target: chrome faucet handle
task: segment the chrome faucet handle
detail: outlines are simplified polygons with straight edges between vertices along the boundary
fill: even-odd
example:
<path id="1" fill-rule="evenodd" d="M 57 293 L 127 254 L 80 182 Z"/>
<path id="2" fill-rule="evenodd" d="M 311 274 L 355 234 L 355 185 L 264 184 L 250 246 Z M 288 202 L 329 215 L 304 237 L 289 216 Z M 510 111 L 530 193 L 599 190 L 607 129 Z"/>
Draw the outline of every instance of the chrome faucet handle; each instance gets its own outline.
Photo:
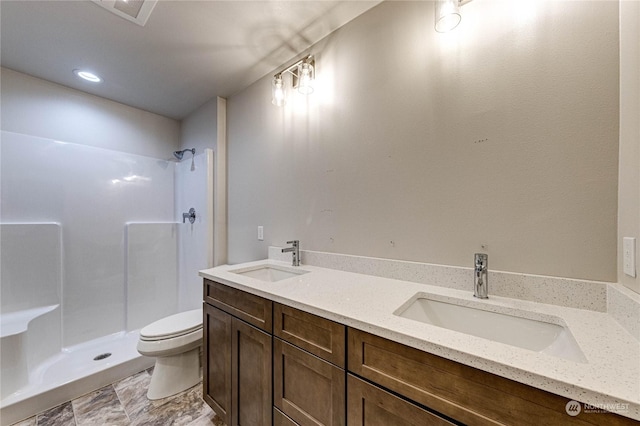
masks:
<path id="1" fill-rule="evenodd" d="M 187 218 L 192 225 L 195 222 L 196 218 L 196 213 L 194 208 L 192 207 L 187 213 L 183 213 L 183 223 L 186 223 Z"/>
<path id="2" fill-rule="evenodd" d="M 475 256 L 475 268 L 480 270 L 481 271 L 486 270 L 487 266 L 488 255 L 483 253 L 476 253 Z"/>
<path id="3" fill-rule="evenodd" d="M 287 241 L 286 244 L 291 244 L 295 246 L 298 246 L 299 244 L 299 240 L 294 240 L 290 241 Z"/>
<path id="4" fill-rule="evenodd" d="M 474 295 L 475 297 L 484 299 L 488 298 L 488 255 L 484 253 L 475 253 L 474 258 Z"/>

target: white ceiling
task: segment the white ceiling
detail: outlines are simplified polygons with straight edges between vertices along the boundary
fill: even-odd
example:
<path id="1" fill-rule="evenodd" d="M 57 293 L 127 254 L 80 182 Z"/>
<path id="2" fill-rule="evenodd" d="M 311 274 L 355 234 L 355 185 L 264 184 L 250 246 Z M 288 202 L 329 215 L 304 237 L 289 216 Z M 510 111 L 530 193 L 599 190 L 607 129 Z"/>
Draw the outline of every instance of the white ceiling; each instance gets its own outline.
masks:
<path id="1" fill-rule="evenodd" d="M 144 28 L 117 16 L 88 0 L 55 1 L 1 0 L 0 5 L 1 66 L 172 118 L 181 119 L 215 96 L 229 96 L 285 64 L 322 38 L 378 3 L 373 1 L 213 1 L 159 0 Z M 80 68 L 92 69 L 105 80 L 99 85 L 80 81 L 71 71 Z"/>

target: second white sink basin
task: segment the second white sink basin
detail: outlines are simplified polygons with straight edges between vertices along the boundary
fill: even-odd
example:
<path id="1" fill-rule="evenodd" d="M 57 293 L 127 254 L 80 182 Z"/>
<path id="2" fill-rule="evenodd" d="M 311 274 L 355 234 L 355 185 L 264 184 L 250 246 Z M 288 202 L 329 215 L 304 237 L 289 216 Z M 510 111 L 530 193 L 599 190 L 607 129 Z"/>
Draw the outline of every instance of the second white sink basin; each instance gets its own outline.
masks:
<path id="1" fill-rule="evenodd" d="M 264 264 L 235 270 L 230 270 L 230 272 L 268 282 L 274 282 L 308 273 L 308 271 L 303 270 L 292 267 L 290 268 L 268 264 Z"/>
<path id="2" fill-rule="evenodd" d="M 471 303 L 462 300 L 458 303 L 450 300 L 446 301 L 437 300 L 433 297 L 421 295 L 413 298 L 393 313 L 399 316 L 455 331 L 494 341 L 583 363 L 588 362 L 571 333 L 560 318 L 548 316 L 544 319 L 531 319 L 531 313 L 514 309 L 509 309 L 509 313 L 492 311 L 476 306 L 463 305 L 459 303 Z M 474 304 L 482 303 L 473 301 Z"/>

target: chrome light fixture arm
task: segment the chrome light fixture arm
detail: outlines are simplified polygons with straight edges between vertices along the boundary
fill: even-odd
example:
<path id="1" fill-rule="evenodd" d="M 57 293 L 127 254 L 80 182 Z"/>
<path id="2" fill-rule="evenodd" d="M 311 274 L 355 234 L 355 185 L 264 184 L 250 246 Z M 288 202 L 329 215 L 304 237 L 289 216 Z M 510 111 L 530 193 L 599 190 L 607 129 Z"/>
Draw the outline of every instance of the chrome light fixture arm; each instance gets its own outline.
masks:
<path id="1" fill-rule="evenodd" d="M 310 71 L 312 74 L 311 78 L 314 79 L 315 77 L 315 58 L 311 55 L 309 55 L 288 66 L 284 69 L 274 75 L 274 78 L 282 78 L 282 74 L 289 73 L 293 76 L 293 87 L 297 88 L 301 77 L 300 73 L 300 69 L 303 64 L 310 66 Z"/>

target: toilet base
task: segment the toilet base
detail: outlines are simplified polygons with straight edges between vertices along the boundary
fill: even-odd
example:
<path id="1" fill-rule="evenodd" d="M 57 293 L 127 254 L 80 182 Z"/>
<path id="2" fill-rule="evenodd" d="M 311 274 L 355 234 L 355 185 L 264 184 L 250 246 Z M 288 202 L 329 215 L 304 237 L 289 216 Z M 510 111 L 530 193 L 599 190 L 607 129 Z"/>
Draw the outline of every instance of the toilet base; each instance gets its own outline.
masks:
<path id="1" fill-rule="evenodd" d="M 147 394 L 148 399 L 155 400 L 169 397 L 196 385 L 200 380 L 200 350 L 199 346 L 184 353 L 166 357 L 157 357 L 149 388 Z"/>

